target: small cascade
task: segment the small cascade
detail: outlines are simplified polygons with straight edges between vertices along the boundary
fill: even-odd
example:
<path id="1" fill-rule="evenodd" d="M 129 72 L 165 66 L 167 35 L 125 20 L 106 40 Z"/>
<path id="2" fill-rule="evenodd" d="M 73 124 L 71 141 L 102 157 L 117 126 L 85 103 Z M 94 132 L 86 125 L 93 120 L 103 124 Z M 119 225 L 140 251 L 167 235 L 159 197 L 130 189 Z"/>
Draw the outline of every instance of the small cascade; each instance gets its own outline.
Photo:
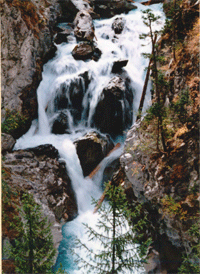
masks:
<path id="1" fill-rule="evenodd" d="M 102 180 L 105 167 L 121 155 L 123 147 L 124 131 L 134 122 L 139 103 L 145 76 L 144 70 L 148 63 L 141 55 L 142 52 L 150 52 L 152 48 L 148 40 L 143 48 L 139 35 L 148 31 L 147 27 L 142 23 L 142 10 L 146 8 L 137 2 L 138 9 L 132 11 L 125 15 L 116 16 L 110 19 L 94 21 L 95 30 L 95 34 L 97 38 L 97 46 L 102 52 L 101 58 L 97 61 L 91 60 L 83 61 L 74 59 L 71 53 L 77 43 L 75 37 L 71 37 L 68 43 L 63 43 L 57 46 L 56 56 L 44 65 L 42 79 L 37 91 L 38 105 L 38 120 L 34 120 L 29 131 L 16 142 L 15 149 L 23 149 L 38 146 L 44 144 L 52 144 L 59 152 L 61 159 L 65 161 L 68 174 L 69 174 L 77 200 L 79 214 L 77 218 L 63 226 L 63 240 L 60 245 L 56 266 L 57 268 L 61 262 L 64 269 L 70 274 L 81 274 L 74 263 L 70 248 L 74 248 L 74 238 L 77 237 L 82 239 L 86 237 L 83 232 L 82 222 L 88 223 L 89 225 L 94 226 L 98 216 L 92 213 L 94 208 L 91 204 L 91 197 L 99 199 L 102 193 Z M 121 97 L 115 101 L 119 102 L 123 127 L 120 133 L 113 136 L 115 144 L 120 141 L 122 143 L 121 147 L 108 156 L 102 161 L 100 169 L 92 179 L 84 176 L 76 150 L 74 142 L 91 130 L 96 130 L 95 117 L 98 106 L 104 98 L 109 84 L 111 85 L 110 91 L 112 91 L 112 78 L 117 77 L 122 83 L 122 87 L 120 91 Z M 122 34 L 115 34 L 112 28 L 112 24 L 116 17 L 123 17 L 125 24 Z M 113 63 L 120 60 L 128 60 L 127 65 L 118 73 L 112 73 Z M 161 4 L 152 5 L 152 8 L 156 14 L 162 15 Z M 150 84 L 149 84 L 146 101 L 146 106 L 150 100 Z M 160 25 L 161 29 L 164 19 L 164 15 Z M 60 131 L 56 130 L 61 126 L 64 128 Z M 127 113 L 131 114 L 130 120 Z M 104 114 L 109 110 L 105 109 Z M 115 92 L 117 97 L 119 93 Z M 125 95 L 125 92 L 130 92 Z"/>

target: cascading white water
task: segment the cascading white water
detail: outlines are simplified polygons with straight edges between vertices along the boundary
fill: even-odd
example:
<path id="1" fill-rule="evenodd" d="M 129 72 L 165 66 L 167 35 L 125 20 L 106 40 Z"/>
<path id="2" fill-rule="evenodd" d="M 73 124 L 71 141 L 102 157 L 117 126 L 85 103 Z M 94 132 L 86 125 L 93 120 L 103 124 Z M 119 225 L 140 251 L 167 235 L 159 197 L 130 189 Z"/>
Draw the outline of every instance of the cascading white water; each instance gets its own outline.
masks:
<path id="1" fill-rule="evenodd" d="M 63 226 L 63 239 L 59 248 L 59 255 L 57 261 L 57 267 L 61 262 L 63 267 L 69 274 L 82 273 L 73 262 L 73 258 L 69 248 L 73 248 L 73 241 L 75 237 L 85 238 L 83 231 L 82 222 L 94 226 L 99 214 L 92 215 L 91 197 L 98 199 L 102 193 L 102 183 L 103 171 L 106 165 L 114 159 L 118 158 L 122 152 L 122 147 L 106 158 L 104 160 L 101 169 L 93 180 L 84 177 L 78 157 L 73 142 L 90 130 L 92 124 L 92 120 L 100 93 L 114 75 L 111 71 L 113 62 L 122 59 L 129 59 L 128 64 L 124 69 L 130 77 L 134 92 L 133 113 L 133 122 L 138 107 L 143 85 L 145 75 L 144 70 L 148 63 L 141 55 L 142 52 L 150 52 L 152 48 L 148 40 L 143 48 L 141 45 L 145 43 L 139 39 L 139 35 L 148 32 L 147 27 L 143 24 L 141 11 L 147 8 L 138 3 L 138 9 L 130 12 L 126 15 L 122 14 L 126 22 L 123 32 L 115 38 L 114 32 L 111 27 L 113 21 L 117 16 L 113 18 L 105 20 L 95 20 L 95 34 L 97 38 L 96 42 L 98 47 L 102 52 L 101 58 L 96 62 L 92 60 L 85 61 L 77 61 L 72 57 L 71 53 L 76 44 L 75 38 L 71 37 L 70 42 L 57 45 L 57 51 L 56 56 L 45 65 L 43 71 L 42 80 L 38 88 L 37 94 L 38 98 L 38 120 L 34 120 L 29 131 L 16 142 L 15 149 L 23 149 L 37 146 L 43 144 L 51 144 L 57 148 L 60 154 L 61 158 L 65 160 L 67 168 L 77 198 L 79 217 Z M 70 85 L 73 83 L 80 85 L 83 95 L 81 115 L 78 121 L 75 121 L 72 110 L 73 106 L 70 95 Z M 70 133 L 66 134 L 56 135 L 51 133 L 52 124 L 59 112 L 59 108 L 63 110 L 67 113 Z M 162 20 L 157 28 L 161 28 L 164 22 L 164 16 L 161 10 L 162 5 L 160 4 L 150 6 L 154 13 L 161 15 Z M 64 96 L 65 100 L 60 107 L 56 102 L 56 98 L 60 96 Z M 89 86 L 86 88 L 86 82 L 83 76 L 86 72 L 90 80 Z M 115 141 L 122 141 L 123 137 L 119 137 Z M 147 94 L 146 105 L 150 99 Z M 142 273 L 142 271 L 134 273 Z"/>

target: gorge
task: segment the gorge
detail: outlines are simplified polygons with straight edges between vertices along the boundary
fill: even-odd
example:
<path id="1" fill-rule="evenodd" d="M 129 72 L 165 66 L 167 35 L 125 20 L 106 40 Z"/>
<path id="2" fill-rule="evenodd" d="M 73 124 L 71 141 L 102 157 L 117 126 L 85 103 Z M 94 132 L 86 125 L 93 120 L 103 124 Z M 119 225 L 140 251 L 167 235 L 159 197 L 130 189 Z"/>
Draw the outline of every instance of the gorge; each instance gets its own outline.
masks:
<path id="1" fill-rule="evenodd" d="M 4 12 L 10 12 L 15 21 L 7 19 L 11 24 L 29 24 L 25 31 L 29 36 L 23 41 L 24 32 L 20 33 L 21 37 L 14 38 L 22 43 L 19 61 L 15 55 L 16 48 L 20 45 L 15 45 L 12 54 L 4 44 L 7 38 L 3 39 L 3 74 L 2 87 L 4 87 L 2 106 L 2 121 L 5 126 L 11 113 L 11 125 L 18 114 L 25 119 L 18 118 L 16 126 L 3 134 L 2 141 L 3 162 L 2 167 L 6 175 L 5 179 L 13 187 L 21 191 L 28 191 L 33 194 L 37 202 L 42 205 L 44 213 L 52 223 L 52 230 L 55 246 L 58 250 L 56 268 L 61 264 L 68 273 L 82 273 L 77 270 L 70 252 L 75 236 L 84 238 L 82 221 L 93 225 L 99 214 L 94 215 L 90 197 L 99 199 L 103 191 L 103 181 L 111 179 L 118 170 L 123 169 L 121 178 L 124 182 L 128 199 L 132 199 L 145 203 L 151 225 L 146 234 L 152 234 L 154 242 L 149 252 L 152 261 L 146 273 L 177 273 L 177 269 L 180 264 L 186 235 L 183 224 L 168 216 L 159 205 L 161 200 L 171 193 L 183 194 L 177 184 L 178 177 L 177 172 L 181 173 L 181 182 L 186 186 L 194 187 L 198 182 L 198 152 L 196 123 L 192 120 L 185 130 L 175 132 L 176 137 L 171 146 L 171 154 L 174 158 L 170 164 L 171 158 L 160 152 L 145 152 L 148 147 L 154 149 L 149 134 L 150 130 L 140 132 L 140 121 L 135 122 L 145 77 L 145 69 L 148 65 L 148 60 L 141 56 L 143 52 L 151 53 L 151 46 L 148 39 L 144 42 L 139 39 L 140 35 L 149 31 L 143 23 L 142 12 L 147 7 L 137 2 L 133 4 L 127 1 L 113 1 L 113 6 L 83 1 L 43 2 L 31 1 L 35 6 L 29 9 L 38 15 L 38 5 L 47 7 L 39 14 L 43 16 L 40 23 L 29 22 L 26 17 L 19 18 L 24 8 L 16 4 L 18 1 L 4 1 L 5 7 Z M 175 73 L 176 89 L 185 88 L 187 81 L 179 71 L 182 64 L 175 70 L 172 66 L 169 77 Z M 156 16 L 160 14 L 161 18 L 154 28 L 159 31 L 164 25 L 165 17 L 161 4 L 155 4 L 150 7 Z M 184 196 L 185 206 L 195 212 L 199 197 L 196 192 L 190 201 L 188 195 Z M 196 99 L 197 77 L 194 73 L 190 86 Z M 151 83 L 149 83 L 146 96 L 145 109 L 151 102 Z M 95 176 L 89 176 L 99 163 L 100 167 Z M 108 154 L 117 143 L 121 143 L 121 147 Z M 175 159 L 182 159 L 178 166 L 174 164 Z M 194 121 L 196 116 L 196 105 L 193 105 Z M 173 256 L 177 257 L 174 263 L 168 264 Z M 42 26 L 44 19 L 51 27 Z M 185 147 L 190 157 L 183 156 Z M 167 177 L 173 187 L 166 186 Z M 4 232 L 3 236 L 6 240 L 10 236 Z M 187 158 L 187 172 L 185 166 L 185 158 Z M 159 225 L 155 219 L 163 220 Z M 46 44 L 41 47 L 42 39 Z M 56 18 L 60 18 L 58 24 L 56 24 Z M 161 43 L 168 43 L 163 39 Z M 12 138 L 17 139 L 16 143 Z"/>

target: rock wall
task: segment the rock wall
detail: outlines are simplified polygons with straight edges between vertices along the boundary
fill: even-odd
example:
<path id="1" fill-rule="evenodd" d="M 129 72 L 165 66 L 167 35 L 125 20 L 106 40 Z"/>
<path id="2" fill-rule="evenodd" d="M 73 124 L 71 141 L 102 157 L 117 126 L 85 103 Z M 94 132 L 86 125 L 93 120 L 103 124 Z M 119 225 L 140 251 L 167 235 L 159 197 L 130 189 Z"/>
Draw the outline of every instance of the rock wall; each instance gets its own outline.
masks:
<path id="1" fill-rule="evenodd" d="M 55 247 L 58 248 L 60 242 L 62 238 L 62 234 L 61 227 L 62 223 L 72 219 L 77 215 L 77 210 L 76 199 L 73 192 L 70 179 L 67 174 L 65 163 L 58 161 L 58 152 L 52 145 L 45 145 L 27 150 L 20 150 L 4 154 L 2 169 L 4 172 L 3 180 L 14 190 L 15 189 L 19 193 L 27 192 L 32 193 L 37 203 L 41 204 L 44 215 L 52 225 L 51 228 Z"/>
<path id="2" fill-rule="evenodd" d="M 199 185 L 200 181 L 199 176 L 199 107 L 200 103 L 199 92 L 199 76 L 197 72 L 199 69 L 199 64 L 195 61 L 199 59 L 197 35 L 198 29 L 198 20 L 193 19 L 193 27 L 187 30 L 183 43 L 176 52 L 176 63 L 172 58 L 172 54 L 170 48 L 170 42 L 169 33 L 160 39 L 159 51 L 165 58 L 163 66 L 160 66 L 168 86 L 163 86 L 165 105 L 167 112 L 164 118 L 165 124 L 165 131 L 166 151 L 164 152 L 160 143 L 160 149 L 157 149 L 156 141 L 158 134 L 156 127 L 156 119 L 153 123 L 144 118 L 136 122 L 128 131 L 123 154 L 120 159 L 121 167 L 124 173 L 124 179 L 127 196 L 130 200 L 134 200 L 143 205 L 143 209 L 148 218 L 149 224 L 146 229 L 145 237 L 151 237 L 153 242 L 149 250 L 150 260 L 150 264 L 146 266 L 147 273 L 177 273 L 184 254 L 192 254 L 192 247 L 199 241 L 188 233 L 188 229 L 194 225 L 199 217 L 199 204 L 200 200 Z M 182 105 L 181 109 L 173 110 L 176 105 Z M 186 94 L 187 100 L 181 101 Z"/>
<path id="3" fill-rule="evenodd" d="M 37 117 L 37 107 L 36 90 L 41 79 L 42 67 L 44 63 L 48 59 L 53 47 L 52 38 L 53 40 L 53 26 L 57 23 L 57 19 L 60 13 L 60 9 L 57 0 L 46 1 L 46 0 L 37 1 L 33 0 L 30 1 L 26 0 L 22 1 L 18 0 L 1 0 L 1 25 L 2 35 L 1 39 L 2 73 L 2 121 L 5 121 L 6 111 L 8 110 L 19 113 L 27 118 L 27 125 L 21 135 L 26 132 L 33 118 Z"/>

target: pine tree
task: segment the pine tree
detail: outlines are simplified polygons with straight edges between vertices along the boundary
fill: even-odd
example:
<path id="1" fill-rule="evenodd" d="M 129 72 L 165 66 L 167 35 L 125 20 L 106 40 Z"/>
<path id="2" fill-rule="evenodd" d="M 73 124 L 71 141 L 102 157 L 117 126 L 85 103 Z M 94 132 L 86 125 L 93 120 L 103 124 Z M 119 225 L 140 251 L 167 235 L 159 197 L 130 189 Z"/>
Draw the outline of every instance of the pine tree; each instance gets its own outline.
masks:
<path id="1" fill-rule="evenodd" d="M 148 9 L 143 11 L 143 23 L 149 28 L 149 32 L 146 34 L 139 35 L 141 39 L 145 39 L 146 37 L 150 37 L 152 46 L 152 52 L 153 53 L 149 54 L 144 53 L 143 55 L 151 60 L 152 60 L 152 65 L 151 70 L 152 68 L 152 74 L 154 81 L 153 80 L 155 91 L 155 99 L 156 109 L 158 110 L 157 114 L 158 122 L 157 146 L 158 151 L 159 149 L 159 134 L 161 134 L 161 139 L 164 151 L 166 151 L 165 136 L 164 132 L 163 123 L 162 113 L 163 103 L 161 99 L 162 84 L 160 83 L 159 79 L 158 62 L 160 58 L 157 53 L 156 48 L 156 42 L 157 36 L 159 32 L 157 31 L 153 31 L 153 23 L 157 23 L 160 18 L 160 16 L 156 16 L 152 13 L 151 9 Z"/>
<path id="2" fill-rule="evenodd" d="M 53 242 L 50 228 L 50 224 L 47 223 L 47 219 L 42 216 L 41 207 L 40 205 L 36 204 L 32 195 L 28 194 L 23 194 L 22 199 L 22 205 L 19 209 L 19 214 L 12 223 L 12 227 L 17 231 L 17 235 L 12 246 L 10 253 L 10 257 L 14 259 L 15 264 L 17 273 L 25 274 L 40 273 L 52 273 L 51 269 L 53 264 L 56 251 L 53 246 Z"/>
<path id="3" fill-rule="evenodd" d="M 95 230 L 84 223 L 88 235 L 89 241 L 96 241 L 101 244 L 101 249 L 97 252 L 94 250 L 87 247 L 88 246 L 77 239 L 77 246 L 85 251 L 85 258 L 76 253 L 78 266 L 82 269 L 84 269 L 84 273 L 103 274 L 128 273 L 132 273 L 133 269 L 139 268 L 145 262 L 146 250 L 151 240 L 148 240 L 141 245 L 138 245 L 140 237 L 139 232 L 143 229 L 146 224 L 146 218 L 138 218 L 138 221 L 132 226 L 132 218 L 136 219 L 140 214 L 141 207 L 137 206 L 132 212 L 129 208 L 126 196 L 123 190 L 123 188 L 108 184 L 106 188 L 106 196 L 108 199 L 108 204 L 102 204 L 99 209 L 99 213 L 100 217 Z"/>

